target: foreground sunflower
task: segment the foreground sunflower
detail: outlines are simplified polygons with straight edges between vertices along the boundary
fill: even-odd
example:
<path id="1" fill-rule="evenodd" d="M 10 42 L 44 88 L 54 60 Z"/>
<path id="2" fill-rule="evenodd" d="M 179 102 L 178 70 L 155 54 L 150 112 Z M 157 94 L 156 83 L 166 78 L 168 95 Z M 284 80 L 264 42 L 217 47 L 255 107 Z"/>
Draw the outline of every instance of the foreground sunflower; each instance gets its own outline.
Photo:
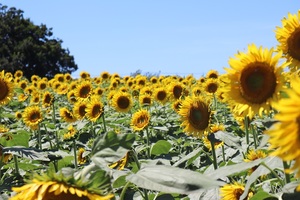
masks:
<path id="1" fill-rule="evenodd" d="M 208 102 L 204 99 L 198 96 L 199 97 L 193 97 L 187 96 L 182 102 L 181 106 L 179 110 L 179 115 L 181 116 L 182 120 L 181 126 L 184 127 L 184 130 L 188 136 L 189 135 L 192 134 L 194 137 L 201 138 L 203 133 L 208 131 L 209 130 L 209 126 L 211 115 L 211 113 Z"/>
<path id="2" fill-rule="evenodd" d="M 266 132 L 270 137 L 269 141 L 270 143 L 270 148 L 275 150 L 271 155 L 278 156 L 285 161 L 295 161 L 290 171 L 296 171 L 298 177 L 300 177 L 300 134 L 299 136 L 300 128 L 300 115 L 299 111 L 300 107 L 300 90 L 299 92 L 300 84 L 300 79 L 297 75 L 291 78 L 291 82 L 292 88 L 286 91 L 288 98 L 281 99 L 279 102 L 273 105 L 274 108 L 279 111 L 273 118 L 279 122 L 275 124 L 268 130 Z"/>
<path id="3" fill-rule="evenodd" d="M 300 67 L 300 10 L 298 10 L 298 13 L 293 15 L 290 13 L 288 13 L 288 18 L 284 17 L 282 20 L 282 27 L 276 27 L 275 34 L 276 32 L 276 38 L 279 43 L 278 47 L 277 45 L 278 50 L 281 50 L 286 58 L 287 58 L 287 61 L 291 63 L 289 66 L 292 71 L 297 71 Z"/>
<path id="4" fill-rule="evenodd" d="M 227 184 L 220 188 L 220 192 L 221 200 L 239 200 L 241 195 L 243 194 L 245 187 L 241 184 L 236 182 L 232 184 Z M 250 191 L 245 199 L 246 200 L 250 199 L 253 196 L 253 192 Z"/>
<path id="5" fill-rule="evenodd" d="M 131 94 L 126 92 L 122 92 L 120 91 L 115 94 L 112 99 L 112 105 L 116 110 L 116 111 L 125 113 L 126 112 L 127 112 L 132 108 L 133 104 L 132 98 Z"/>
<path id="6" fill-rule="evenodd" d="M 43 119 L 41 108 L 38 106 L 29 106 L 25 108 L 23 114 L 22 113 L 23 120 L 26 125 L 27 126 L 34 130 L 36 130 L 37 129 L 39 124 Z"/>
<path id="7" fill-rule="evenodd" d="M 71 171 L 70 167 L 65 170 L 58 173 L 51 173 L 40 175 L 34 175 L 34 178 L 32 180 L 28 180 L 27 184 L 20 187 L 13 187 L 12 190 L 18 194 L 10 198 L 10 200 L 50 200 L 109 200 L 114 198 L 114 194 L 110 193 L 109 183 L 109 179 L 104 172 L 96 172 L 87 180 L 81 177 L 75 177 Z M 102 179 L 100 180 L 95 180 L 95 177 Z M 98 176 L 94 174 L 98 173 Z"/>
<path id="8" fill-rule="evenodd" d="M 272 102 L 277 101 L 279 97 L 279 92 L 283 89 L 284 81 L 284 77 L 282 74 L 284 67 L 286 67 L 287 63 L 281 64 L 279 67 L 279 61 L 282 55 L 281 51 L 273 56 L 274 50 L 260 47 L 258 48 L 253 44 L 248 46 L 248 53 L 239 52 L 236 56 L 236 58 L 230 58 L 229 63 L 231 69 L 225 68 L 227 72 L 222 79 L 225 83 L 223 88 L 225 97 L 230 102 L 228 102 L 236 107 L 232 110 L 240 115 L 242 112 L 244 116 L 248 116 L 251 120 L 255 114 L 259 114 L 261 116 L 263 112 L 269 112 L 271 107 Z"/>
<path id="9" fill-rule="evenodd" d="M 8 104 L 12 99 L 13 93 L 13 83 L 10 82 L 5 76 L 4 69 L 1 73 L 0 71 L 0 106 Z"/>
<path id="10" fill-rule="evenodd" d="M 139 112 L 134 113 L 132 117 L 131 124 L 130 124 L 133 129 L 133 130 L 138 131 L 140 131 L 147 127 L 150 121 L 150 115 L 148 111 L 143 109 L 141 110 L 137 111 Z"/>

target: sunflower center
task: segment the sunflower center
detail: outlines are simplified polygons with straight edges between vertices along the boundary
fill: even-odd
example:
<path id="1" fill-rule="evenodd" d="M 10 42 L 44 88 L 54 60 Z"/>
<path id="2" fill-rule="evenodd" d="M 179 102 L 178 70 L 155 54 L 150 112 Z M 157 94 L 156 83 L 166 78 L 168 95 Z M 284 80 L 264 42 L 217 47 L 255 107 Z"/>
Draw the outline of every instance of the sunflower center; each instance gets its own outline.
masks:
<path id="1" fill-rule="evenodd" d="M 30 120 L 31 122 L 35 122 L 39 121 L 41 117 L 39 112 L 33 112 L 30 116 Z"/>
<path id="2" fill-rule="evenodd" d="M 120 96 L 122 97 L 118 98 L 117 103 L 118 107 L 122 109 L 124 109 L 128 108 L 130 104 L 130 100 L 126 97 Z"/>
<path id="3" fill-rule="evenodd" d="M 181 86 L 177 85 L 175 87 L 174 85 L 173 92 L 174 96 L 177 100 L 178 99 L 181 97 L 183 89 Z"/>
<path id="4" fill-rule="evenodd" d="M 92 116 L 96 117 L 97 116 L 101 113 L 101 106 L 99 105 L 95 105 L 94 107 L 93 105 L 92 112 Z"/>
<path id="5" fill-rule="evenodd" d="M 300 28 L 297 28 L 291 35 L 288 39 L 287 41 L 288 47 L 288 52 L 291 56 L 291 57 L 295 59 L 300 60 Z"/>
<path id="6" fill-rule="evenodd" d="M 147 97 L 143 98 L 143 104 L 151 104 L 151 99 L 152 98 Z"/>
<path id="7" fill-rule="evenodd" d="M 86 113 L 85 108 L 86 110 L 86 105 L 83 105 L 79 107 L 79 115 L 82 117 L 84 117 Z"/>
<path id="8" fill-rule="evenodd" d="M 149 119 L 145 116 L 141 116 L 137 119 L 137 124 L 135 125 L 139 128 L 140 128 L 144 127 L 148 120 Z"/>
<path id="9" fill-rule="evenodd" d="M 90 86 L 83 86 L 80 90 L 79 94 L 81 98 L 87 98 L 91 90 Z"/>
<path id="10" fill-rule="evenodd" d="M 5 99 L 8 95 L 9 93 L 9 88 L 6 82 L 2 79 L 0 79 L 0 101 Z"/>
<path id="11" fill-rule="evenodd" d="M 189 111 L 188 119 L 190 124 L 196 129 L 199 130 L 203 130 L 207 128 L 209 123 L 209 112 L 207 106 L 206 106 L 203 104 L 198 102 L 193 105 L 192 106 Z"/>
<path id="12" fill-rule="evenodd" d="M 276 81 L 276 77 L 273 70 L 273 67 L 265 63 L 258 62 L 256 63 L 251 63 L 242 71 L 240 79 L 240 85 L 241 83 L 240 92 L 244 99 L 251 103 L 258 104 L 260 104 L 266 102 L 268 98 L 272 97 L 275 91 L 277 83 Z"/>
<path id="13" fill-rule="evenodd" d="M 234 189 L 233 194 L 234 192 L 234 196 L 236 197 L 236 200 L 237 198 L 238 200 L 243 193 L 245 191 L 240 188 L 236 188 L 238 189 Z"/>
<path id="14" fill-rule="evenodd" d="M 167 95 L 165 91 L 159 91 L 157 94 L 157 99 L 161 101 L 163 101 L 166 97 Z"/>
<path id="15" fill-rule="evenodd" d="M 207 87 L 208 92 L 211 93 L 215 93 L 217 91 L 218 87 L 218 85 L 214 83 L 210 83 Z"/>

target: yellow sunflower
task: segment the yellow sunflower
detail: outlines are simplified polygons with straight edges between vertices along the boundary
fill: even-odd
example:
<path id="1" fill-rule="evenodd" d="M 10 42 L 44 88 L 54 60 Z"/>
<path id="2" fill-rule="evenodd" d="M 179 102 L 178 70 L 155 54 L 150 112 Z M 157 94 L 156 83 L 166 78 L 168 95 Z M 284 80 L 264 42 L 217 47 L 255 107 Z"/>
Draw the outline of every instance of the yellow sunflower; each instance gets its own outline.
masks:
<path id="1" fill-rule="evenodd" d="M 240 52 L 236 54 L 236 58 L 230 58 L 229 63 L 231 67 L 230 69 L 226 68 L 227 73 L 224 77 L 225 84 L 223 88 L 224 92 L 225 98 L 228 99 L 230 104 L 235 105 L 235 109 L 233 111 L 248 117 L 252 119 L 255 114 L 259 114 L 261 116 L 263 112 L 268 113 L 271 107 L 272 102 L 277 101 L 279 97 L 279 92 L 283 89 L 284 81 L 284 77 L 282 74 L 283 70 L 287 63 L 281 64 L 279 67 L 279 60 L 282 54 L 280 52 L 273 56 L 274 50 L 260 47 L 258 49 L 254 44 L 248 46 L 248 52 L 246 53 Z"/>
<path id="2" fill-rule="evenodd" d="M 7 104 L 12 100 L 13 94 L 13 83 L 11 83 L 6 77 L 5 79 L 4 71 L 3 71 L 1 72 L 0 73 L 0 107 L 2 104 L 2 106 Z"/>
<path id="3" fill-rule="evenodd" d="M 58 174 L 51 173 L 39 175 L 35 174 L 34 175 L 32 180 L 28 180 L 26 184 L 20 187 L 13 187 L 12 190 L 17 193 L 9 199 L 12 200 L 38 200 L 78 200 L 107 200 L 114 199 L 114 195 L 110 191 L 109 184 L 109 180 L 106 175 L 101 176 L 102 181 L 96 180 L 92 177 L 87 180 L 80 177 L 75 177 L 74 173 L 70 175 L 65 172 L 59 172 Z"/>
<path id="4" fill-rule="evenodd" d="M 75 103 L 73 108 L 73 112 L 76 118 L 78 119 L 82 119 L 84 118 L 86 113 L 85 109 L 87 108 L 87 101 L 79 101 Z"/>
<path id="5" fill-rule="evenodd" d="M 85 149 L 83 148 L 79 148 L 77 155 L 78 164 L 83 165 L 81 164 L 85 164 L 87 160 L 86 161 L 86 157 L 83 156 L 83 155 L 85 151 Z"/>
<path id="6" fill-rule="evenodd" d="M 149 94 L 144 94 L 139 96 L 139 101 L 140 105 L 145 106 L 150 106 L 152 103 L 152 96 Z"/>
<path id="7" fill-rule="evenodd" d="M 43 93 L 42 99 L 42 103 L 43 107 L 49 107 L 53 104 L 54 98 L 53 94 L 48 91 L 47 91 Z"/>
<path id="8" fill-rule="evenodd" d="M 149 125 L 150 119 L 150 113 L 146 110 L 142 109 L 133 114 L 131 121 L 131 124 L 130 124 L 133 129 L 133 130 L 137 131 L 141 131 L 142 130 Z"/>
<path id="9" fill-rule="evenodd" d="M 128 163 L 129 155 L 129 150 L 124 157 L 117 161 L 109 165 L 110 168 L 119 170 L 123 170 L 127 164 Z"/>
<path id="10" fill-rule="evenodd" d="M 75 129 L 73 125 L 69 125 L 71 126 L 68 126 L 68 131 L 63 135 L 63 139 L 67 141 L 71 140 L 76 139 L 77 134 L 77 130 Z"/>
<path id="11" fill-rule="evenodd" d="M 208 79 L 216 79 L 220 76 L 219 75 L 218 71 L 214 70 L 211 70 L 207 72 L 206 77 Z"/>
<path id="12" fill-rule="evenodd" d="M 182 100 L 180 99 L 177 100 L 172 103 L 172 107 L 174 111 L 175 110 L 178 114 L 180 109 L 180 108 L 182 104 Z"/>
<path id="13" fill-rule="evenodd" d="M 110 77 L 110 76 L 109 72 L 103 71 L 105 72 L 102 72 L 100 76 L 102 79 L 102 80 L 106 80 L 105 81 L 109 79 Z"/>
<path id="14" fill-rule="evenodd" d="M 268 156 L 267 155 L 264 150 L 259 149 L 255 150 L 257 149 L 250 149 L 245 156 L 245 157 L 244 161 L 246 162 L 250 162 L 260 158 L 264 158 Z M 258 166 L 256 166 L 252 167 L 249 171 L 249 174 L 253 173 Z"/>
<path id="15" fill-rule="evenodd" d="M 299 9 L 297 14 L 294 14 L 288 13 L 287 19 L 285 16 L 282 20 L 282 27 L 276 27 L 275 34 L 276 32 L 276 38 L 279 43 L 278 47 L 277 48 L 282 51 L 287 60 L 290 64 L 289 66 L 292 71 L 297 71 L 300 67 L 300 11 Z"/>
<path id="16" fill-rule="evenodd" d="M 45 90 L 48 86 L 48 82 L 46 80 L 42 79 L 38 81 L 38 89 L 41 90 Z"/>
<path id="17" fill-rule="evenodd" d="M 210 152 L 212 149 L 212 148 L 210 140 L 208 138 L 210 134 L 213 134 L 219 131 L 224 131 L 225 129 L 224 125 L 220 124 L 213 124 L 212 126 L 211 124 L 210 131 L 205 133 L 203 138 L 203 142 L 204 144 L 208 149 Z M 223 146 L 224 144 L 224 142 L 222 141 L 216 141 L 218 140 L 214 141 L 214 149 L 216 149 Z"/>
<path id="18" fill-rule="evenodd" d="M 65 75 L 64 73 L 64 78 L 66 82 L 68 82 L 72 81 L 73 78 L 72 77 L 70 73 L 66 73 Z"/>
<path id="19" fill-rule="evenodd" d="M 163 87 L 159 87 L 154 90 L 154 94 L 153 95 L 155 100 L 159 102 L 160 104 L 164 105 L 168 100 L 168 91 Z"/>
<path id="20" fill-rule="evenodd" d="M 92 85 L 90 81 L 81 81 L 78 86 L 77 86 L 75 91 L 75 95 L 77 99 L 85 99 L 89 97 L 91 95 L 92 91 Z"/>
<path id="21" fill-rule="evenodd" d="M 22 119 L 22 113 L 19 111 L 18 110 L 15 114 L 15 118 L 19 120 Z"/>
<path id="22" fill-rule="evenodd" d="M 182 102 L 182 104 L 179 110 L 179 115 L 183 118 L 181 119 L 182 121 L 181 126 L 184 127 L 184 130 L 188 136 L 189 135 L 191 134 L 195 137 L 201 138 L 203 133 L 209 130 L 209 125 L 210 121 L 211 113 L 208 102 L 204 99 L 200 97 L 191 97 L 187 96 Z"/>
<path id="23" fill-rule="evenodd" d="M 21 89 L 25 90 L 25 89 L 28 85 L 28 81 L 26 80 L 21 80 L 18 84 L 18 85 Z"/>
<path id="24" fill-rule="evenodd" d="M 23 75 L 23 71 L 19 70 L 18 70 L 14 73 L 14 77 L 17 78 L 21 78 Z"/>
<path id="25" fill-rule="evenodd" d="M 36 130 L 37 129 L 39 124 L 43 119 L 42 112 L 39 106 L 29 106 L 25 108 L 23 114 L 22 113 L 23 120 L 26 125 L 27 126 L 34 130 Z"/>
<path id="26" fill-rule="evenodd" d="M 75 122 L 77 120 L 72 111 L 71 111 L 67 108 L 66 107 L 62 107 L 61 109 L 60 107 L 60 115 L 62 119 L 63 120 L 69 123 Z"/>
<path id="27" fill-rule="evenodd" d="M 75 95 L 75 90 L 70 90 L 69 92 L 68 90 L 67 97 L 68 101 L 73 104 L 73 103 L 77 102 L 77 99 Z"/>
<path id="28" fill-rule="evenodd" d="M 219 83 L 218 79 L 212 78 L 208 79 L 207 79 L 204 84 L 203 87 L 204 85 L 204 90 L 205 90 L 207 94 L 213 94 L 217 92 L 219 87 Z"/>
<path id="29" fill-rule="evenodd" d="M 223 186 L 220 188 L 220 192 L 221 200 L 239 200 L 241 195 L 242 195 L 245 189 L 244 185 L 240 183 L 236 182 L 232 184 L 227 184 Z M 253 192 L 251 191 L 250 191 L 247 196 L 245 200 L 249 200 L 253 195 Z"/>
<path id="30" fill-rule="evenodd" d="M 153 85 L 154 84 L 158 83 L 158 78 L 154 76 L 153 75 L 150 79 L 150 81 Z"/>
<path id="31" fill-rule="evenodd" d="M 40 101 L 40 96 L 39 92 L 33 92 L 31 95 L 30 103 L 33 104 L 38 104 Z"/>
<path id="32" fill-rule="evenodd" d="M 90 100 L 87 104 L 87 106 L 85 110 L 86 112 L 85 116 L 91 121 L 94 122 L 102 115 L 104 111 L 104 107 L 99 97 L 100 96 L 92 96 Z"/>
<path id="33" fill-rule="evenodd" d="M 112 99 L 112 106 L 119 112 L 127 112 L 132 108 L 133 104 L 132 98 L 131 94 L 126 92 L 122 92 L 120 91 L 115 94 Z"/>
<path id="34" fill-rule="evenodd" d="M 183 95 L 184 89 L 184 85 L 182 83 L 173 81 L 173 83 L 172 81 L 169 87 L 169 93 L 171 94 L 170 96 L 174 99 L 178 99 Z"/>
<path id="35" fill-rule="evenodd" d="M 291 78 L 292 88 L 286 91 L 288 98 L 283 98 L 277 103 L 272 106 L 279 112 L 273 118 L 279 122 L 275 124 L 268 130 L 266 132 L 270 137 L 269 141 L 270 143 L 270 148 L 276 150 L 270 154 L 273 155 L 278 156 L 285 161 L 291 161 L 296 160 L 291 170 L 296 171 L 298 177 L 300 177 L 300 123 L 300 115 L 299 111 L 300 107 L 300 90 L 299 92 L 300 84 L 300 79 L 297 75 Z"/>
<path id="36" fill-rule="evenodd" d="M 90 79 L 90 74 L 89 73 L 85 71 L 81 71 L 80 74 L 80 78 L 86 80 L 86 79 Z"/>

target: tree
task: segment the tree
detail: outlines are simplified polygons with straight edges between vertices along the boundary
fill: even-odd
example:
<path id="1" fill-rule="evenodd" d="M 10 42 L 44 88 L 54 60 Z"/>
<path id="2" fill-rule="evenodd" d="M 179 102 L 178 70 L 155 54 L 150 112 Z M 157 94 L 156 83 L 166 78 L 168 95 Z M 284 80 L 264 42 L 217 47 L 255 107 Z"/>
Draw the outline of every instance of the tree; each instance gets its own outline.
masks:
<path id="1" fill-rule="evenodd" d="M 0 71 L 3 70 L 14 73 L 17 70 L 22 70 L 25 77 L 29 78 L 33 75 L 37 75 L 41 77 L 53 78 L 56 73 L 71 73 L 77 70 L 78 68 L 74 61 L 74 57 L 70 55 L 69 49 L 63 49 L 61 45 L 63 41 L 62 40 L 53 38 L 52 28 L 48 29 L 44 23 L 38 26 L 33 24 L 30 20 L 23 17 L 23 11 L 15 8 L 14 7 L 10 8 L 1 4 L 0 5 Z"/>

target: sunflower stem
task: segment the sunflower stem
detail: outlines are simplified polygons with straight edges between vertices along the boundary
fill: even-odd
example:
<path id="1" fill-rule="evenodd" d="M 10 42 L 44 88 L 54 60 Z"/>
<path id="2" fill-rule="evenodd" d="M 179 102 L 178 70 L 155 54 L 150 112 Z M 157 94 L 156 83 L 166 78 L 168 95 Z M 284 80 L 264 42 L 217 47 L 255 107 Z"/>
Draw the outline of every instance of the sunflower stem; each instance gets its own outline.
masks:
<path id="1" fill-rule="evenodd" d="M 53 101 L 52 106 L 52 120 L 54 125 L 56 125 L 55 110 L 55 101 Z M 55 136 L 56 148 L 59 149 L 59 143 L 57 129 L 55 132 Z"/>
<path id="2" fill-rule="evenodd" d="M 256 135 L 256 130 L 255 130 L 253 125 L 250 125 L 250 128 L 253 136 L 254 144 L 255 149 L 257 149 L 257 141 L 256 138 L 257 140 Z"/>
<path id="3" fill-rule="evenodd" d="M 77 165 L 77 157 L 76 146 L 76 142 L 74 138 L 73 141 L 73 145 L 74 159 L 75 168 L 76 170 L 78 166 Z"/>
<path id="4" fill-rule="evenodd" d="M 277 179 L 281 185 L 283 188 L 284 186 L 284 182 L 283 181 L 273 169 L 272 169 L 263 162 L 260 164 L 262 165 L 268 169 Z"/>
<path id="5" fill-rule="evenodd" d="M 214 169 L 216 170 L 218 168 L 216 154 L 214 145 L 214 141 L 210 141 L 211 145 L 213 160 Z"/>
<path id="6" fill-rule="evenodd" d="M 245 116 L 244 121 L 245 128 L 246 138 L 246 144 L 249 145 L 249 125 L 248 127 L 249 123 L 248 125 L 249 121 L 247 116 Z"/>
<path id="7" fill-rule="evenodd" d="M 291 182 L 290 175 L 289 173 L 285 172 L 285 177 L 286 183 L 290 183 Z M 287 162 L 285 161 L 283 161 L 283 165 L 285 170 L 289 169 L 289 166 Z"/>
<path id="8" fill-rule="evenodd" d="M 106 126 L 105 115 L 104 117 L 104 113 L 103 111 L 102 116 L 103 123 L 105 134 L 107 131 Z"/>
<path id="9" fill-rule="evenodd" d="M 127 189 L 129 187 L 130 183 L 131 182 L 127 182 L 123 188 L 120 195 L 120 200 L 124 200 Z"/>
<path id="10" fill-rule="evenodd" d="M 141 168 L 140 163 L 137 156 L 136 152 L 133 150 L 132 151 L 133 158 L 136 164 L 138 169 L 140 169 Z"/>
<path id="11" fill-rule="evenodd" d="M 225 149 L 223 144 L 222 146 L 222 156 L 224 163 L 225 161 Z"/>
<path id="12" fill-rule="evenodd" d="M 15 172 L 18 176 L 19 174 L 19 169 L 18 164 L 18 160 L 16 155 L 13 155 L 13 157 L 15 168 Z"/>
<path id="13" fill-rule="evenodd" d="M 150 136 L 149 131 L 147 126 L 146 128 L 146 135 L 147 149 L 147 158 L 150 159 Z"/>
<path id="14" fill-rule="evenodd" d="M 41 136 L 40 124 L 39 126 L 38 124 L 38 131 L 37 129 L 38 133 L 38 147 L 41 151 L 42 149 Z"/>

